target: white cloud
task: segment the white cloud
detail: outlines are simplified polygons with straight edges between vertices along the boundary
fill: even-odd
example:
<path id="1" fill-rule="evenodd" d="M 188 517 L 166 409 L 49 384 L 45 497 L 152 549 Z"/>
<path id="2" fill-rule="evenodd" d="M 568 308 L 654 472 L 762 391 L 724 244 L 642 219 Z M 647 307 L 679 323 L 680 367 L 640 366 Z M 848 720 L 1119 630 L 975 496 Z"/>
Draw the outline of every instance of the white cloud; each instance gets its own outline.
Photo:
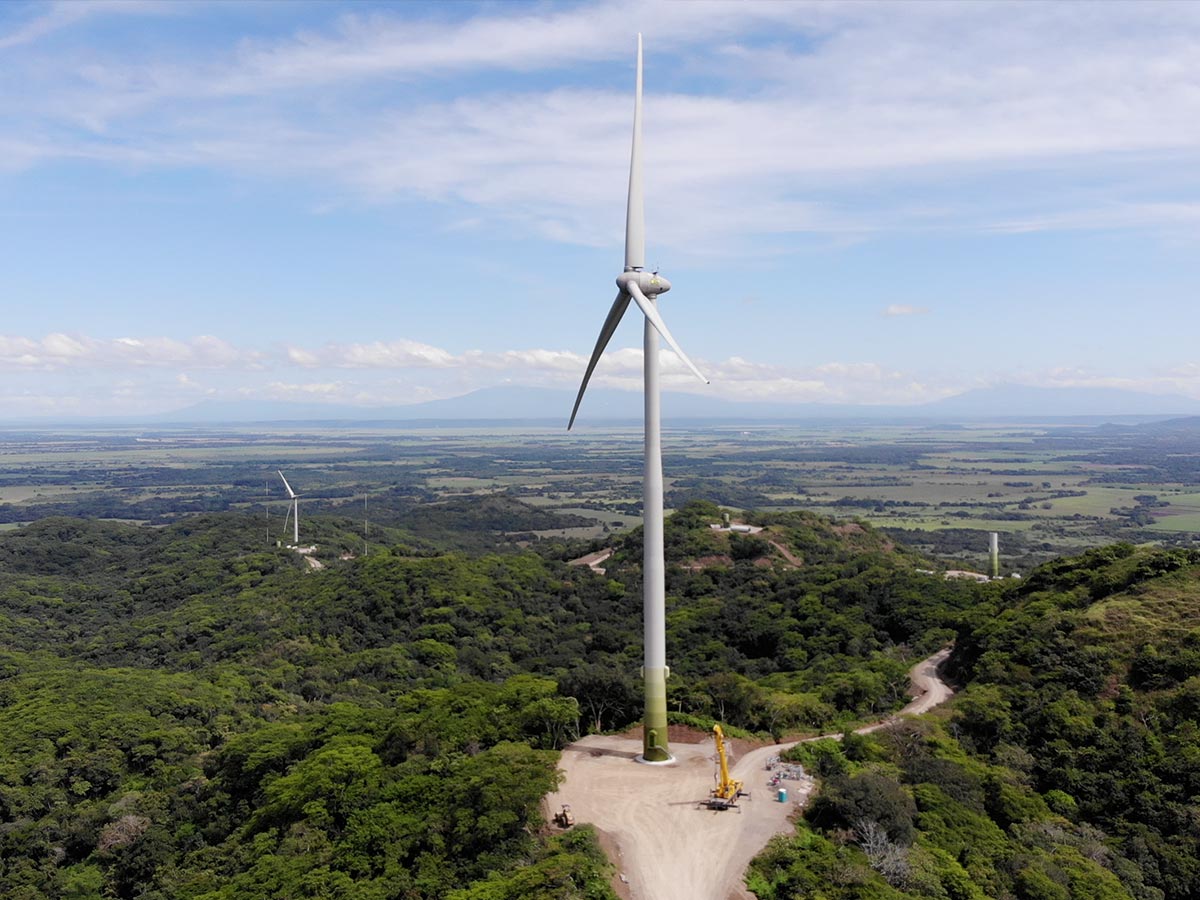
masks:
<path id="1" fill-rule="evenodd" d="M 320 365 L 320 359 L 318 355 L 307 350 L 298 347 L 290 346 L 286 350 L 286 354 L 289 362 L 296 365 L 306 367 L 315 367 Z"/>
<path id="2" fill-rule="evenodd" d="M 994 372 L 990 375 L 960 380 L 960 390 L 1008 385 L 1056 389 L 1114 389 L 1153 395 L 1175 395 L 1200 400 L 1200 363 L 1184 363 L 1132 371 L 1100 371 L 1084 366 L 1061 366 L 1017 368 Z"/>
<path id="3" fill-rule="evenodd" d="M 89 0 L 85 2 L 66 2 L 61 1 L 30 6 L 39 10 L 40 14 L 6 33 L 0 33 L 0 51 L 35 42 L 54 33 L 80 23 L 87 19 L 110 14 L 129 14 L 162 13 L 164 4 L 144 2 L 137 0 Z"/>
<path id="4" fill-rule="evenodd" d="M 451 396 L 502 383 L 519 383 L 575 390 L 581 379 L 588 357 L 571 351 L 536 348 L 495 351 L 469 350 L 456 354 L 442 348 L 410 340 L 356 344 L 329 344 L 313 348 L 290 345 L 269 351 L 236 347 L 211 335 L 193 338 L 131 337 L 103 340 L 84 335 L 51 334 L 40 340 L 17 336 L 0 336 L 0 367 L 41 378 L 86 378 L 89 383 L 117 385 L 112 389 L 136 398 L 142 406 L 173 391 L 181 397 L 231 395 L 310 399 L 376 405 Z M 804 367 L 764 364 L 736 356 L 725 360 L 696 360 L 713 384 L 702 385 L 676 354 L 665 348 L 661 354 L 661 377 L 664 388 L 738 400 L 765 399 L 842 402 L 918 402 L 955 392 L 956 386 L 868 362 L 831 362 Z M 641 391 L 642 351 L 635 347 L 615 348 L 602 356 L 592 379 L 593 386 Z M 141 372 L 176 369 L 170 381 Z M 287 371 L 311 373 L 311 378 L 284 378 Z"/>
<path id="5" fill-rule="evenodd" d="M 87 355 L 87 348 L 79 341 L 69 336 L 58 333 L 53 333 L 45 337 L 41 343 L 41 347 L 48 360 L 60 361 L 66 363 Z M 115 341 L 113 347 L 117 346 Z"/>
<path id="6" fill-rule="evenodd" d="M 386 342 L 339 344 L 330 343 L 321 348 L 312 350 L 290 346 L 287 351 L 290 362 L 312 368 L 324 367 L 345 368 L 402 368 L 415 366 L 436 368 L 454 365 L 456 360 L 447 351 L 422 343 L 406 340 Z"/>
<path id="7" fill-rule="evenodd" d="M 0 335 L 0 369 L 8 370 L 9 398 L 23 392 L 46 397 L 47 378 L 60 378 L 61 397 L 81 396 L 80 378 L 94 394 L 108 384 L 145 410 L 175 397 L 247 395 L 277 398 L 295 397 L 374 406 L 450 396 L 507 382 L 575 390 L 582 376 L 588 358 L 572 351 L 537 348 L 491 351 L 472 349 L 458 353 L 412 340 L 266 349 L 238 347 L 211 335 L 180 339 L 159 336 L 98 339 L 86 335 L 53 333 L 40 339 Z M 765 363 L 735 356 L 722 360 L 695 360 L 712 382 L 703 386 L 672 351 L 664 349 L 660 355 L 663 388 L 729 399 L 878 404 L 914 404 L 938 399 L 990 382 L 922 368 L 898 368 L 867 360 L 833 360 L 805 365 Z M 1159 370 L 1127 374 L 1094 371 L 1081 367 L 1061 367 L 1032 371 L 1010 371 L 989 380 L 1047 387 L 1107 387 L 1200 398 L 1200 363 L 1164 364 Z M 592 378 L 592 386 L 641 391 L 642 353 L 636 346 L 613 349 L 603 355 Z M 312 377 L 287 378 L 288 371 L 309 373 Z M 175 370 L 166 381 L 155 370 Z M 16 388 L 19 379 L 29 380 L 29 387 Z"/>
<path id="8" fill-rule="evenodd" d="M 628 61 L 630 41 L 613 41 L 612 35 L 630 36 L 639 29 L 654 34 L 653 43 L 662 50 L 725 38 L 769 25 L 803 25 L 807 3 L 741 2 L 680 3 L 617 0 L 576 5 L 565 11 L 551 7 L 525 14 L 501 7 L 497 13 L 467 17 L 439 14 L 418 6 L 397 12 L 344 13 L 321 30 L 312 28 L 281 38 L 241 40 L 224 59 L 191 64 L 137 66 L 137 78 L 118 68 L 107 68 L 96 75 L 138 97 L 186 94 L 193 97 L 239 95 L 253 96 L 383 80 L 445 77 L 456 73 L 501 70 L 528 72 L 577 66 L 580 62 Z M 64 8 L 44 17 L 45 21 L 64 20 L 50 28 L 35 27 L 39 34 L 63 26 L 77 4 L 55 4 Z M 91 6 L 151 10 L 155 5 L 100 1 Z"/>
<path id="9" fill-rule="evenodd" d="M 339 399 L 344 393 L 346 386 L 343 382 L 323 382 L 293 383 L 277 381 L 267 383 L 263 395 L 273 399 L 289 400 L 302 399 Z"/>
<path id="10" fill-rule="evenodd" d="M 38 416 L 54 415 L 71 416 L 86 414 L 91 411 L 91 406 L 82 398 L 70 395 L 39 394 L 27 393 L 14 395 L 7 392 L 0 396 L 0 401 L 7 414 Z"/>
<path id="11" fill-rule="evenodd" d="M 1138 203 L 1113 203 L 1097 208 L 1065 210 L 1040 217 L 999 222 L 995 226 L 996 231 L 1018 234 L 1042 231 L 1116 229 L 1142 228 L 1151 226 L 1194 231 L 1200 228 L 1200 202 L 1142 202 Z"/>
<path id="12" fill-rule="evenodd" d="M 630 68 L 631 42 L 611 38 L 640 27 L 651 35 L 646 107 L 648 179 L 653 188 L 656 242 L 698 252 L 767 252 L 754 235 L 865 234 L 894 228 L 969 227 L 1021 230 L 1096 227 L 1088 208 L 1107 210 L 1112 227 L 1142 228 L 1196 221 L 1191 200 L 1156 196 L 1150 174 L 1164 167 L 1189 171 L 1200 144 L 1200 6 L 1174 3 L 1105 3 L 1088 9 L 1054 3 L 898 4 L 890 3 L 637 3 L 622 1 L 518 12 L 506 7 L 474 16 L 401 7 L 344 15 L 332 24 L 282 38 L 254 40 L 203 55 L 177 45 L 169 65 L 152 58 L 65 60 L 54 68 L 27 61 L 11 77 L 30 80 L 33 88 L 0 104 L 21 132 L 0 135 L 30 165 L 39 155 L 169 167 L 188 166 L 318 180 L 370 200 L 418 197 L 467 205 L 475 212 L 453 221 L 510 222 L 555 240 L 594 244 L 616 240 L 629 128 L 629 87 L 580 87 L 588 61 Z M 497 70 L 525 72 L 561 71 L 560 88 L 499 91 L 472 80 Z M 672 94 L 666 68 L 704 65 L 707 93 Z M 1097 204 L 1080 206 L 1075 174 L 1109 186 Z M 1004 189 L 980 188 L 963 201 L 962 184 L 1002 173 L 1011 179 Z M 75 16 L 90 4 L 54 5 L 46 18 Z M 936 186 L 949 175 L 956 183 L 950 199 L 936 196 Z"/>
<path id="13" fill-rule="evenodd" d="M 889 317 L 909 316 L 925 314 L 929 311 L 928 308 L 905 304 L 890 304 L 883 310 L 883 315 Z"/>
<path id="14" fill-rule="evenodd" d="M 501 384 L 526 384 L 573 392 L 578 386 L 587 358 L 571 352 L 538 348 L 492 352 L 470 350 L 460 353 L 410 341 L 314 348 L 288 347 L 267 351 L 233 347 L 215 339 L 124 338 L 106 342 L 82 335 L 52 335 L 40 340 L 10 336 L 0 337 L 0 366 L 8 369 L 0 395 L 0 409 L 22 414 L 79 412 L 89 414 L 154 412 L 182 407 L 197 397 L 297 400 L 379 407 L 447 397 Z M 866 360 L 834 360 L 803 366 L 764 363 L 736 356 L 721 360 L 696 360 L 713 382 L 702 386 L 672 352 L 662 351 L 662 383 L 667 390 L 701 394 L 727 400 L 907 405 L 929 402 L 993 382 L 1046 387 L 1105 387 L 1200 398 L 1200 364 L 1182 362 L 1151 373 L 1116 374 L 1075 367 L 1009 372 L 982 380 L 920 368 L 897 368 Z M 642 390 L 642 352 L 629 346 L 604 354 L 591 381 L 594 389 Z M 198 348 L 208 347 L 226 362 L 206 365 Z"/>
<path id="15" fill-rule="evenodd" d="M 40 339 L 0 335 L 0 368 L 37 369 L 119 369 L 133 367 L 165 367 L 178 366 L 223 368 L 228 367 L 255 367 L 261 363 L 264 354 L 253 350 L 241 350 L 221 339 L 205 335 L 183 341 L 165 337 L 98 339 L 86 336 L 51 333 Z"/>
<path id="16" fill-rule="evenodd" d="M 469 351 L 465 356 L 465 361 L 491 369 L 526 369 L 579 375 L 586 366 L 587 358 L 571 351 L 536 349 L 532 350 L 511 350 L 498 353 L 487 353 L 480 351 Z"/>

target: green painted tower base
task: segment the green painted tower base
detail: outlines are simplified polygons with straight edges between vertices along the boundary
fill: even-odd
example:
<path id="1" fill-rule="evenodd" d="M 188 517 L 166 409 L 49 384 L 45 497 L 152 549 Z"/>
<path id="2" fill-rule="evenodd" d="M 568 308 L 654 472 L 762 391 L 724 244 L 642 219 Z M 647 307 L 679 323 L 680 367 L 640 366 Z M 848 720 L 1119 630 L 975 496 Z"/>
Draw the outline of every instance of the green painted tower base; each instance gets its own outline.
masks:
<path id="1" fill-rule="evenodd" d="M 666 691 L 666 679 L 669 674 L 669 668 L 644 669 L 645 712 L 642 762 L 663 763 L 672 762 L 673 758 L 669 750 Z"/>

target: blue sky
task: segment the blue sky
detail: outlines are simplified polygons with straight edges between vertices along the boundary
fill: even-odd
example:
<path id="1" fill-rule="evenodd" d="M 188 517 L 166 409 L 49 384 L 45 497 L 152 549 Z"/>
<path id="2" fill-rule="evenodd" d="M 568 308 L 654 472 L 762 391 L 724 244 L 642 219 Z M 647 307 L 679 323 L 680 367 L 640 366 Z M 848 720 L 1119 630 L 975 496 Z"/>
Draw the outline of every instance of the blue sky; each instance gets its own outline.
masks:
<path id="1" fill-rule="evenodd" d="M 674 282 L 661 307 L 675 335 L 714 382 L 706 389 L 665 351 L 666 386 L 736 399 L 916 404 L 992 383 L 1119 387 L 1200 398 L 1200 4 L 673 2 L 368 4 L 102 1 L 0 5 L 0 415 L 133 414 L 172 410 L 211 397 L 395 406 L 504 383 L 576 388 L 621 271 L 636 32 L 645 32 L 648 259 Z M 628 316 L 592 383 L 636 390 L 640 383 L 640 319 Z"/>

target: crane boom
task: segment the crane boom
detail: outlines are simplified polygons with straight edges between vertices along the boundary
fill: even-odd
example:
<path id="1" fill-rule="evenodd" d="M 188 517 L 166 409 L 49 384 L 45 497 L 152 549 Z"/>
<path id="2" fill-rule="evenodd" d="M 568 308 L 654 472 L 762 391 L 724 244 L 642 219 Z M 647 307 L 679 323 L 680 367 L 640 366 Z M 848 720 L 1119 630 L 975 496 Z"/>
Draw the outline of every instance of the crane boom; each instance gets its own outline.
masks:
<path id="1" fill-rule="evenodd" d="M 719 761 L 719 775 L 717 787 L 713 791 L 708 805 L 712 808 L 724 809 L 736 805 L 739 797 L 745 795 L 743 782 L 735 780 L 730 776 L 725 742 L 723 731 L 720 725 L 716 724 L 713 728 L 714 737 Z"/>

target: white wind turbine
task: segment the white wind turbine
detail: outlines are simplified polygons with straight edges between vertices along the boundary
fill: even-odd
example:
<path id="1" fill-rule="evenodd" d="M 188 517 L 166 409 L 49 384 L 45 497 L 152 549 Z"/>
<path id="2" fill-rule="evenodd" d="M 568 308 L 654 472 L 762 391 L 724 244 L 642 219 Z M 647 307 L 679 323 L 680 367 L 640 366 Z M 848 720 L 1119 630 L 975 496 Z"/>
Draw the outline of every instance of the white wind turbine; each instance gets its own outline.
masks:
<path id="1" fill-rule="evenodd" d="M 665 571 L 663 541 L 663 484 L 661 454 L 659 364 L 660 336 L 701 381 L 708 382 L 671 335 L 656 307 L 657 297 L 670 289 L 669 281 L 656 273 L 645 272 L 645 238 L 641 139 L 642 108 L 642 36 L 638 35 L 635 105 L 627 211 L 625 263 L 623 274 L 616 279 L 619 291 L 603 325 L 579 389 L 568 427 L 572 426 L 591 375 L 632 299 L 644 315 L 644 379 L 645 439 L 643 499 L 644 529 L 644 662 L 643 671 L 645 703 L 643 760 L 650 763 L 671 761 L 667 736 L 666 695 L 665 605 Z"/>
<path id="2" fill-rule="evenodd" d="M 281 470 L 277 470 L 278 473 L 292 502 L 292 507 L 291 511 L 293 520 L 293 545 L 299 547 L 298 530 L 298 502 L 301 497 L 292 490 Z M 286 516 L 285 518 L 285 530 L 286 528 Z"/>

